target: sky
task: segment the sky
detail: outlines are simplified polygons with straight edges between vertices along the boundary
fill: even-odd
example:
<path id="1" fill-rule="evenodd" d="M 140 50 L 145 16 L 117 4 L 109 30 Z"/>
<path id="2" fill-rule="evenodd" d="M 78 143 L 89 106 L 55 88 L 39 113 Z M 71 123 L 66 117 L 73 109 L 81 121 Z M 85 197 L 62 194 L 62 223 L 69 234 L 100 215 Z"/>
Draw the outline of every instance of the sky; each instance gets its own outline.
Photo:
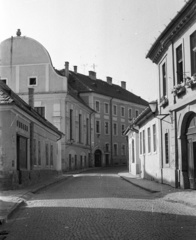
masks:
<path id="1" fill-rule="evenodd" d="M 158 96 L 158 70 L 157 65 L 146 59 L 146 54 L 156 39 L 187 1 L 183 0 L 0 0 L 0 27 L 1 31 L 0 38 L 0 42 L 12 36 L 16 36 L 17 29 L 21 29 L 22 36 L 26 36 L 34 39 L 41 43 L 48 51 L 52 60 L 53 66 L 57 69 L 63 69 L 65 60 L 69 62 L 70 70 L 73 70 L 73 66 L 78 66 L 78 72 L 84 74 L 88 75 L 88 71 L 92 70 L 96 72 L 97 78 L 106 81 L 107 76 L 111 77 L 114 84 L 121 85 L 121 81 L 126 81 L 126 89 L 148 101 L 156 100 Z"/>

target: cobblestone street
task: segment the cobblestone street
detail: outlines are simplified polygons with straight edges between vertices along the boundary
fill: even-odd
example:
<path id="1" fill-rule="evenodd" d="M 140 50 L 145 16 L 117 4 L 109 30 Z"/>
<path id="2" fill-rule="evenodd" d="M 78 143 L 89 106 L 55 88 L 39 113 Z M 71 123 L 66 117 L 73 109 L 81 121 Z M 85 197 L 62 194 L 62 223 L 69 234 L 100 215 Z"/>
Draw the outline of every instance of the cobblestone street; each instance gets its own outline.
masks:
<path id="1" fill-rule="evenodd" d="M 179 239 L 187 240 L 196 239 L 196 209 L 177 203 L 164 201 L 159 193 L 151 193 L 141 189 L 123 180 L 117 175 L 119 168 L 114 168 L 98 169 L 74 175 L 74 177 L 49 187 L 41 191 L 36 194 L 32 194 L 32 198 L 27 203 L 27 204 L 14 214 L 12 218 L 3 226 L 1 231 L 7 231 L 6 240 L 40 240 L 45 239 L 49 240 L 80 239 L 131 239 L 135 240 L 140 239 L 158 240 L 162 239 L 166 240 Z"/>

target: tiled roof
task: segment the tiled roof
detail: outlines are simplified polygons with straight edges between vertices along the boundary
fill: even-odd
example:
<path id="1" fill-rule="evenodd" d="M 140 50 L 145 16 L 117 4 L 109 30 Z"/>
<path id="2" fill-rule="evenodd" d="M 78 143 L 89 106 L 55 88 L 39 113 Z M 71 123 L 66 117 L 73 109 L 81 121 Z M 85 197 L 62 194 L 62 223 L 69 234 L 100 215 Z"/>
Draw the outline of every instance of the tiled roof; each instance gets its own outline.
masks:
<path id="1" fill-rule="evenodd" d="M 130 102 L 141 105 L 147 106 L 148 102 L 140 97 L 119 86 L 114 84 L 110 84 L 105 81 L 98 79 L 94 80 L 92 79 L 88 76 L 78 73 L 77 74 L 71 71 L 70 72 L 68 82 L 69 85 L 80 93 L 88 92 L 92 92 L 107 96 L 125 101 Z M 60 75 L 64 75 L 64 70 L 59 70 L 61 71 L 57 71 Z"/>
<path id="2" fill-rule="evenodd" d="M 77 90 L 72 89 L 72 88 L 69 84 L 68 89 L 68 94 L 74 98 L 79 102 L 86 106 L 91 112 L 96 112 L 94 110 L 87 105 L 79 95 Z"/>
<path id="3" fill-rule="evenodd" d="M 0 80 L 0 105 L 10 104 L 14 104 L 30 115 L 37 120 L 47 127 L 54 131 L 60 136 L 64 135 L 63 133 L 58 130 L 55 126 L 40 115 L 23 100 L 7 86 L 4 82 Z"/>
<path id="4" fill-rule="evenodd" d="M 129 131 L 129 130 L 136 131 L 138 130 L 134 128 L 142 122 L 145 122 L 145 120 L 148 120 L 149 116 L 150 114 L 150 116 L 153 115 L 153 114 L 149 106 L 145 108 L 136 118 L 132 119 L 131 123 L 130 124 L 126 129 L 124 132 L 125 136 Z"/>

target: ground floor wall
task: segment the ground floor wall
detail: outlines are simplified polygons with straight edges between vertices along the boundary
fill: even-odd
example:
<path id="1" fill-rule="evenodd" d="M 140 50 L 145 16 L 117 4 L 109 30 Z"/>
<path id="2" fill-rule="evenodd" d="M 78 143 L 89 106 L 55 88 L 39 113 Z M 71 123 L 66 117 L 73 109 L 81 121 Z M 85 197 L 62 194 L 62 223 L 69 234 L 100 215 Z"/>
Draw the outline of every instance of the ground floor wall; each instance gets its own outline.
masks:
<path id="1" fill-rule="evenodd" d="M 77 144 L 68 144 L 64 142 L 63 144 L 62 142 L 62 171 L 70 171 L 88 168 L 94 166 L 94 163 L 92 157 L 91 151 L 89 146 L 85 147 L 76 145 Z"/>
<path id="2" fill-rule="evenodd" d="M 0 120 L 0 187 L 5 188 L 15 188 L 24 186 L 34 182 L 37 179 L 42 179 L 42 173 L 44 178 L 51 170 L 51 173 L 57 171 L 58 160 L 57 143 L 57 135 L 52 131 L 45 126 L 38 122 L 28 115 L 20 110 L 12 106 L 4 108 L 0 109 L 1 122 Z"/>

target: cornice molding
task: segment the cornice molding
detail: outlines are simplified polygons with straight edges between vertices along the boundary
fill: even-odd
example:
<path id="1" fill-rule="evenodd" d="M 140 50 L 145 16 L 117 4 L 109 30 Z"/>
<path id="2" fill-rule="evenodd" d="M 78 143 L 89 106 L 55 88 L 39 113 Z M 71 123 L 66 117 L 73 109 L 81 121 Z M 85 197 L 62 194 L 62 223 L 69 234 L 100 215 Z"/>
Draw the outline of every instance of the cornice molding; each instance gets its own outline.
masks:
<path id="1" fill-rule="evenodd" d="M 150 58 L 153 62 L 157 64 L 158 63 L 160 59 L 168 48 L 171 43 L 184 29 L 196 20 L 196 2 L 194 1 L 189 1 L 184 7 L 168 25 L 165 29 L 160 35 L 157 40 L 156 40 L 146 56 L 146 58 Z"/>

